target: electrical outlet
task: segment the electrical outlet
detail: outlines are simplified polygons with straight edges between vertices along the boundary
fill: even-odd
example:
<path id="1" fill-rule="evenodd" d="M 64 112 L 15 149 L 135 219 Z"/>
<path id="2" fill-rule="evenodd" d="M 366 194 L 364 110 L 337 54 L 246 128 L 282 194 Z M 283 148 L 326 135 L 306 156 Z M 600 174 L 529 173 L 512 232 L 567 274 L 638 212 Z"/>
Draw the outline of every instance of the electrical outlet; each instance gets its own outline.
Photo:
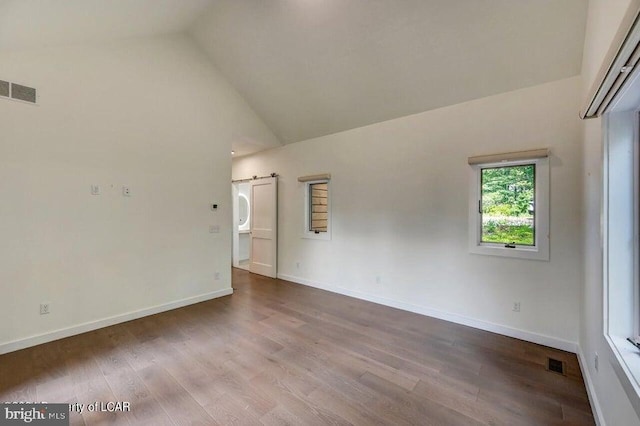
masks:
<path id="1" fill-rule="evenodd" d="M 376 276 L 376 284 L 380 284 L 381 282 L 381 278 L 380 276 Z"/>
<path id="2" fill-rule="evenodd" d="M 300 267 L 300 262 L 296 262 L 296 269 L 299 269 Z"/>
<path id="3" fill-rule="evenodd" d="M 127 186 L 123 186 L 122 189 L 123 196 L 128 197 L 132 196 L 131 195 L 131 191 L 129 187 Z"/>
<path id="4" fill-rule="evenodd" d="M 220 231 L 220 226 L 218 225 L 210 225 L 209 230 L 210 233 L 219 233 Z"/>
<path id="5" fill-rule="evenodd" d="M 599 359 L 597 351 L 594 355 L 594 367 L 597 372 L 599 369 Z"/>
<path id="6" fill-rule="evenodd" d="M 101 193 L 101 189 L 99 185 L 91 185 L 91 195 L 100 195 Z"/>
<path id="7" fill-rule="evenodd" d="M 521 302 L 514 302 L 512 310 L 514 312 L 520 312 L 521 310 Z"/>
<path id="8" fill-rule="evenodd" d="M 220 280 L 220 272 L 215 271 L 217 272 L 214 273 L 214 279 L 216 280 Z"/>
<path id="9" fill-rule="evenodd" d="M 48 302 L 44 302 L 40 304 L 40 315 L 50 314 L 50 303 Z"/>

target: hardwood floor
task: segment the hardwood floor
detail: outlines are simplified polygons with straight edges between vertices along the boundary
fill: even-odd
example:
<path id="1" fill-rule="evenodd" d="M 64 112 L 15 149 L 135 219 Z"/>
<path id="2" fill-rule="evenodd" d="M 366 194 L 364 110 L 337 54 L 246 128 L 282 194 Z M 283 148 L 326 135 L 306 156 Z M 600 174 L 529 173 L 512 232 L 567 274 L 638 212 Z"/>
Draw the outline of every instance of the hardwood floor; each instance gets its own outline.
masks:
<path id="1" fill-rule="evenodd" d="M 272 280 L 234 269 L 234 295 L 153 316 L 0 356 L 0 401 L 40 401 L 90 404 L 95 401 L 131 401 L 132 411 L 125 413 L 84 412 L 71 414 L 71 424 L 324 425 L 328 424 L 383 425 L 588 425 L 594 422 L 577 360 L 573 354 L 279 280 Z M 567 362 L 567 376 L 545 371 L 547 355 Z"/>

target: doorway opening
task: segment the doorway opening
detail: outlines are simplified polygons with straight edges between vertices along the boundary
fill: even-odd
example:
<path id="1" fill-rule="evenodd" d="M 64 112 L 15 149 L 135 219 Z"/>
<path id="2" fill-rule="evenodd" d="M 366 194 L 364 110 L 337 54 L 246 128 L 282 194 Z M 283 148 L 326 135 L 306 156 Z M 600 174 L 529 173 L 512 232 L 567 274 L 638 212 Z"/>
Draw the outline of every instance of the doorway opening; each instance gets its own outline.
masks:
<path id="1" fill-rule="evenodd" d="M 250 256 L 250 233 L 251 227 L 250 204 L 250 182 L 236 182 L 232 184 L 233 206 L 233 266 L 240 269 L 249 270 Z"/>

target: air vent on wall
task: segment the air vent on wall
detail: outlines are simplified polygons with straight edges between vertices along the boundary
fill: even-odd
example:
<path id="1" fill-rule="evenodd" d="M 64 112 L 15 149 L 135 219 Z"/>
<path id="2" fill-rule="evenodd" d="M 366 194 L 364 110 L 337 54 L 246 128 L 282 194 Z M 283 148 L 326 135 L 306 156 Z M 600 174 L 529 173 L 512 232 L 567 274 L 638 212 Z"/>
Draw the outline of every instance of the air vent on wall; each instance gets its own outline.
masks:
<path id="1" fill-rule="evenodd" d="M 32 103 L 36 104 L 36 90 L 37 89 L 17 84 L 13 83 L 11 85 L 11 98 L 23 101 Z"/>
<path id="2" fill-rule="evenodd" d="M 5 81 L 0 80 L 0 96 L 3 97 L 9 97 L 10 95 L 10 83 Z"/>
<path id="3" fill-rule="evenodd" d="M 37 104 L 37 90 L 34 88 L 2 80 L 0 80 L 0 98 L 4 98 L 16 100 L 33 104 Z"/>

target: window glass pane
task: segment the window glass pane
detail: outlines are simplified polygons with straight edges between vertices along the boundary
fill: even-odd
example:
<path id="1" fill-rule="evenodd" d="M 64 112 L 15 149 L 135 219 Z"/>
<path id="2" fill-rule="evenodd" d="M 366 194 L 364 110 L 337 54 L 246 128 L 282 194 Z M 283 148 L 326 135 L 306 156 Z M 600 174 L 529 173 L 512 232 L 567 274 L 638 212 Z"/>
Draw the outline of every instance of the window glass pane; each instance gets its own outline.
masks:
<path id="1" fill-rule="evenodd" d="M 327 232 L 328 222 L 328 183 L 315 183 L 309 185 L 309 198 L 310 202 L 309 211 L 310 216 L 309 221 L 309 230 L 316 233 L 323 232 Z"/>
<path id="2" fill-rule="evenodd" d="M 481 168 L 481 200 L 480 211 L 482 220 L 481 235 L 481 242 L 509 244 L 531 246 L 535 246 L 535 164 L 489 168 Z"/>

